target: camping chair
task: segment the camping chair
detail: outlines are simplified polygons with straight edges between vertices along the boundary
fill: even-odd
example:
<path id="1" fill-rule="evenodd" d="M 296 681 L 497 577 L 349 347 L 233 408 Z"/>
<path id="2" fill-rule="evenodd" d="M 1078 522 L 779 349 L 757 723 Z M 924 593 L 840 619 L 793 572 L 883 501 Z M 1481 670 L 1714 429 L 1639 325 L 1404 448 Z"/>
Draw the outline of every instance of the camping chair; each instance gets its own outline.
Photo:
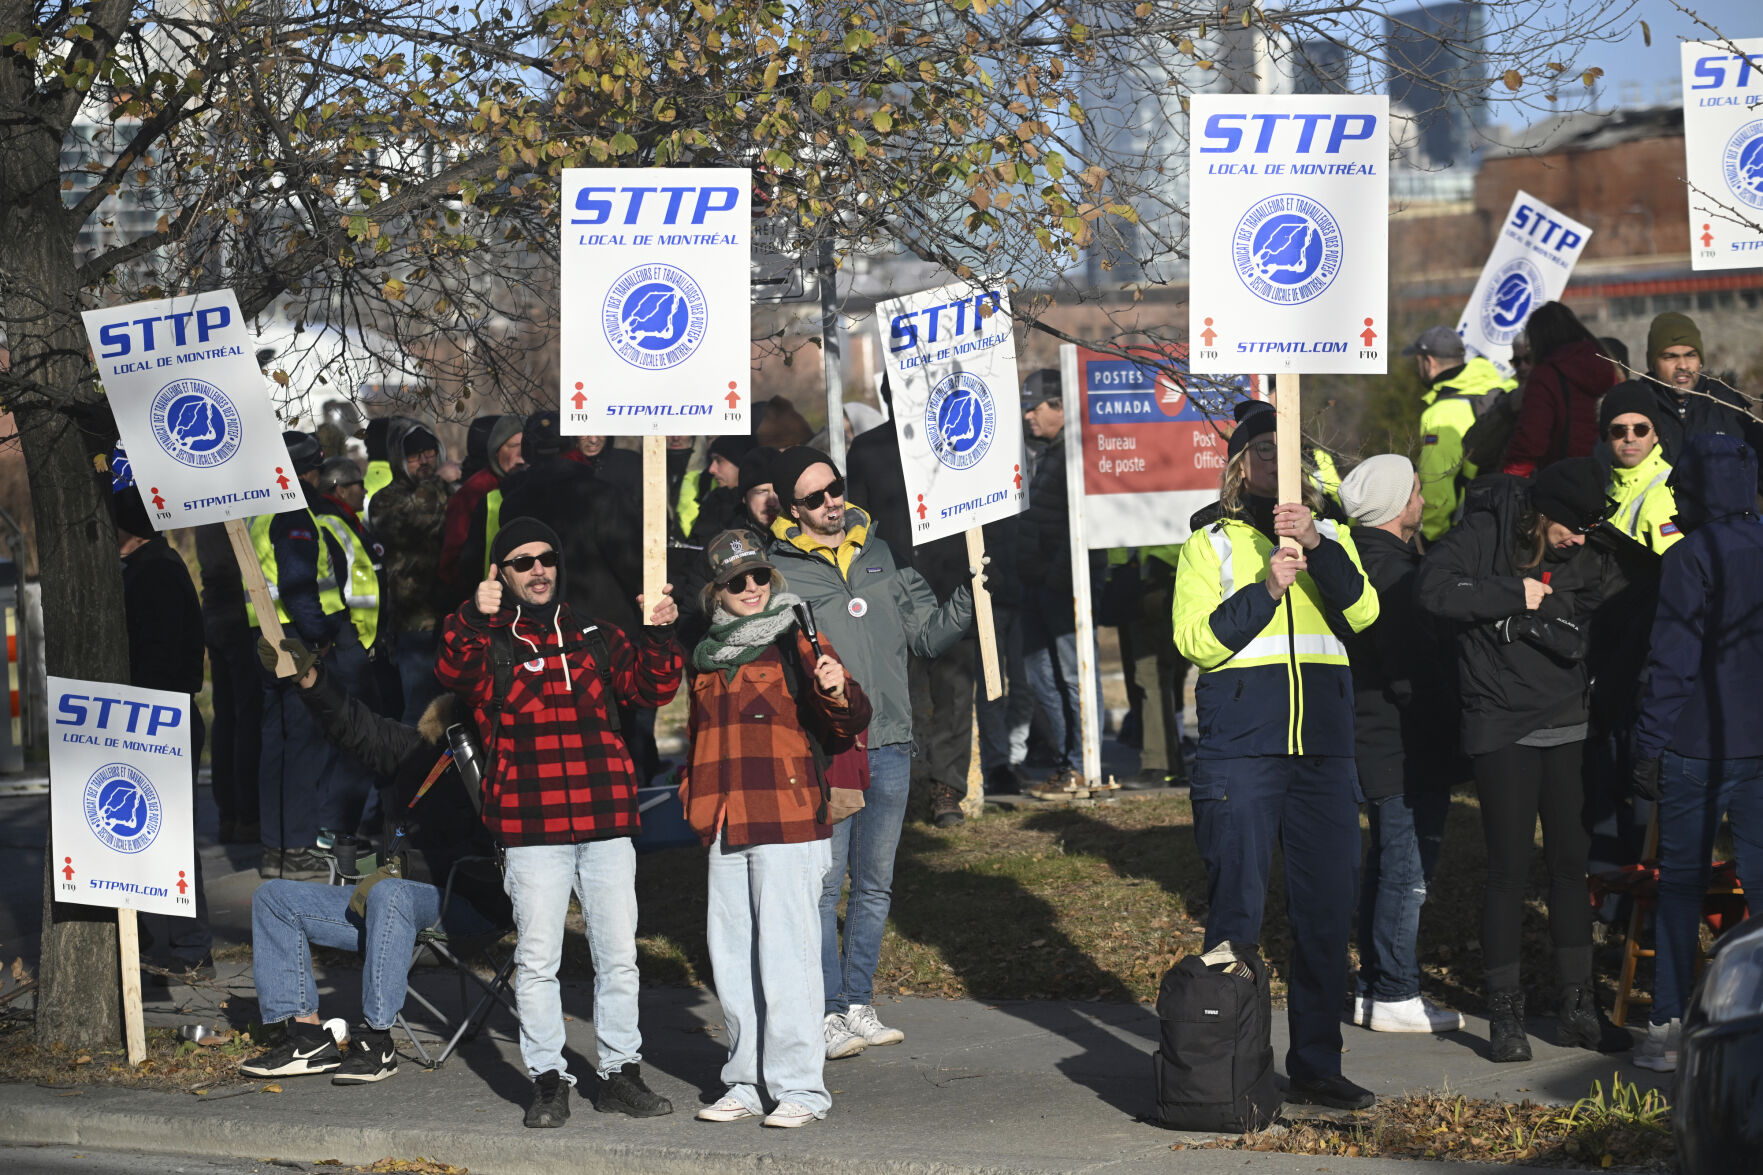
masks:
<path id="1" fill-rule="evenodd" d="M 461 868 L 476 866 L 497 867 L 497 861 L 487 856 L 460 857 L 449 871 L 437 920 L 418 934 L 410 965 L 412 973 L 425 954 L 430 954 L 438 965 L 450 966 L 459 980 L 459 1015 L 455 1020 L 407 981 L 407 999 L 416 1001 L 440 1024 L 444 1043 L 432 1057 L 401 1011 L 396 1021 L 410 1040 L 426 1068 L 438 1069 L 451 1055 L 462 1040 L 474 1038 L 498 1001 L 515 1012 L 510 981 L 516 964 L 512 950 L 502 955 L 498 946 L 511 927 L 501 926 L 483 935 L 466 937 L 450 934 L 442 925 Z M 494 971 L 493 979 L 485 980 L 470 964 L 473 959 L 483 959 Z M 471 983 L 481 990 L 474 1003 Z"/>

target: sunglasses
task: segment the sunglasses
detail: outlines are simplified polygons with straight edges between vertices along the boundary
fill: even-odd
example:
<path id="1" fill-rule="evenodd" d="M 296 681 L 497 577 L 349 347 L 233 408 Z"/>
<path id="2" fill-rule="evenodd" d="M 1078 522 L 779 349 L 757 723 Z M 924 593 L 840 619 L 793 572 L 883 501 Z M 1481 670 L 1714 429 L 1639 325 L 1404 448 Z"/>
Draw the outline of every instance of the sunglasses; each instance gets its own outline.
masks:
<path id="1" fill-rule="evenodd" d="M 1637 439 L 1644 438 L 1652 432 L 1652 425 L 1644 422 L 1632 425 L 1613 424 L 1609 427 L 1608 434 L 1610 440 L 1619 441 L 1626 438 L 1632 429 L 1632 435 Z"/>
<path id="2" fill-rule="evenodd" d="M 721 590 L 737 594 L 746 590 L 749 578 L 755 587 L 764 587 L 770 585 L 773 574 L 772 569 L 764 567 L 741 573 L 719 584 Z"/>
<path id="3" fill-rule="evenodd" d="M 548 568 L 556 567 L 559 558 L 555 551 L 547 551 L 542 553 L 518 556 L 505 560 L 502 565 L 518 573 L 525 573 L 531 571 L 535 564 Z"/>
<path id="4" fill-rule="evenodd" d="M 813 492 L 801 498 L 793 499 L 793 504 L 810 509 L 820 509 L 829 496 L 843 499 L 846 489 L 846 481 L 839 476 L 822 489 Z"/>

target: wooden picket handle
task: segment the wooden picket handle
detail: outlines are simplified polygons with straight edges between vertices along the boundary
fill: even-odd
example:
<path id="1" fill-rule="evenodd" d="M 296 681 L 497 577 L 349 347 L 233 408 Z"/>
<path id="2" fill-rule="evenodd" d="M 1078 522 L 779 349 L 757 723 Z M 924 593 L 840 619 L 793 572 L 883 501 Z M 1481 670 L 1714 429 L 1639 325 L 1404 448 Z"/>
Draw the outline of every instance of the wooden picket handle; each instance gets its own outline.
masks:
<path id="1" fill-rule="evenodd" d="M 1302 479 L 1300 394 L 1300 378 L 1297 373 L 1278 373 L 1276 398 L 1278 503 L 1299 503 L 1303 502 Z M 1299 544 L 1293 536 L 1285 536 L 1280 539 L 1281 546 L 1297 549 Z"/>
<path id="2" fill-rule="evenodd" d="M 284 632 L 250 536 L 248 523 L 242 519 L 227 519 L 224 524 L 246 590 L 257 616 L 259 631 L 277 653 L 277 678 L 294 677 L 294 663 L 290 654 L 281 647 Z"/>
<path id="3" fill-rule="evenodd" d="M 664 593 L 667 581 L 667 489 L 665 437 L 657 435 L 643 437 L 643 599 L 641 623 L 647 624 L 651 613 Z"/>
<path id="4" fill-rule="evenodd" d="M 119 953 L 122 987 L 122 999 L 127 1055 L 130 1066 L 140 1065 L 146 1058 L 143 1018 L 137 914 L 133 908 L 117 908 Z"/>
<path id="5" fill-rule="evenodd" d="M 986 696 L 987 701 L 999 699 L 1003 692 L 993 614 L 991 594 L 976 575 L 973 582 L 973 596 L 975 623 L 979 640 Z M 975 527 L 965 530 L 967 554 L 970 567 L 980 569 L 983 574 L 985 554 L 983 529 Z"/>

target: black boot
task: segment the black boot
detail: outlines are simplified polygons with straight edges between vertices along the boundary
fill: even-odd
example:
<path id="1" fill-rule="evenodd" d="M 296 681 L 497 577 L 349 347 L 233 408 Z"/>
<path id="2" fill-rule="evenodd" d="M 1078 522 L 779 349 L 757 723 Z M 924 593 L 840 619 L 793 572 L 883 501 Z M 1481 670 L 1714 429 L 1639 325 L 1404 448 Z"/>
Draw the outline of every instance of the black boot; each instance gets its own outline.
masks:
<path id="1" fill-rule="evenodd" d="M 1490 1037 L 1490 1059 L 1495 1062 L 1518 1062 L 1532 1060 L 1532 1051 L 1525 1032 L 1525 998 L 1522 990 L 1492 992 L 1489 999 Z"/>
<path id="2" fill-rule="evenodd" d="M 668 1099 L 651 1091 L 643 1080 L 639 1064 L 631 1061 L 610 1074 L 604 1081 L 597 1109 L 601 1112 L 620 1112 L 635 1117 L 650 1117 L 672 1114 L 672 1105 Z"/>
<path id="3" fill-rule="evenodd" d="M 570 1116 L 569 1101 L 570 1085 L 558 1070 L 550 1070 L 542 1074 L 534 1080 L 533 1097 L 524 1117 L 524 1125 L 530 1128 L 560 1128 Z"/>
<path id="4" fill-rule="evenodd" d="M 1630 1034 L 1609 1021 L 1599 1006 L 1593 988 L 1582 984 L 1564 984 L 1562 990 L 1562 998 L 1557 1020 L 1556 1043 L 1564 1047 L 1579 1047 L 1606 1053 L 1627 1051 L 1634 1045 Z"/>

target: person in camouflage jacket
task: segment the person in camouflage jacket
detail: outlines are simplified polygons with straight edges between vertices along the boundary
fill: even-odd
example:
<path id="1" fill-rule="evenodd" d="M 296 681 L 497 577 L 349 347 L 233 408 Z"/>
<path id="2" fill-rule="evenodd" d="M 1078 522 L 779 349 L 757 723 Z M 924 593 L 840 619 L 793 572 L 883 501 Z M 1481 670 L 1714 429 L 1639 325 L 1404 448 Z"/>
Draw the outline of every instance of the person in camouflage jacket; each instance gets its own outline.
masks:
<path id="1" fill-rule="evenodd" d="M 436 434 L 412 419 L 395 417 L 387 429 L 387 452 L 394 479 L 370 498 L 367 516 L 386 551 L 384 583 L 393 625 L 392 646 L 403 694 L 403 721 L 412 725 L 443 689 L 435 676 L 435 631 L 441 614 L 434 596 L 439 579 L 439 536 L 451 490 L 436 472 L 446 455 Z"/>

